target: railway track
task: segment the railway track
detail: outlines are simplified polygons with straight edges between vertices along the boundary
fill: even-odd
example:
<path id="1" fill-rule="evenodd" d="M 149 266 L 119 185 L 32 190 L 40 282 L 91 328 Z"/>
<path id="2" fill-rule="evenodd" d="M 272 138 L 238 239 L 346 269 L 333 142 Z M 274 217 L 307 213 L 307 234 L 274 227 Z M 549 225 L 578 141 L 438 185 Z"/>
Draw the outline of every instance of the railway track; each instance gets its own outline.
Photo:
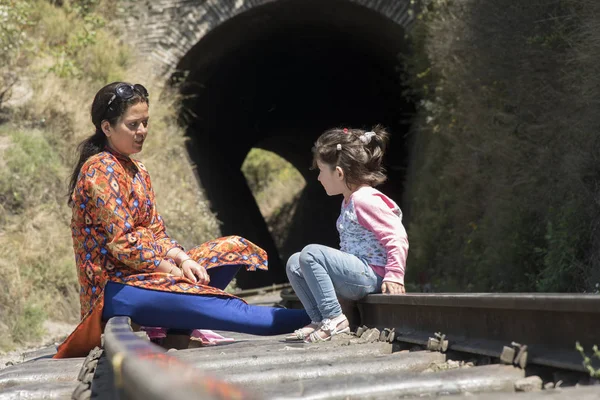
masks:
<path id="1" fill-rule="evenodd" d="M 52 360 L 53 347 L 25 356 L 27 361 L 0 371 L 0 400 L 17 398 L 38 399 L 87 399 L 192 399 L 289 399 L 294 398 L 317 399 L 450 398 L 466 396 L 470 399 L 600 399 L 600 387 L 589 375 L 575 346 L 577 341 L 590 351 L 593 344 L 600 344 L 600 295 L 509 294 L 411 294 L 404 296 L 371 295 L 356 305 L 362 320 L 354 335 L 340 335 L 330 342 L 311 344 L 284 342 L 282 336 L 265 337 L 223 332 L 235 342 L 202 348 L 195 342 L 181 344 L 182 350 L 168 351 L 150 342 L 143 333 L 133 331 L 128 318 L 118 317 L 110 320 L 105 330 L 102 349 L 96 349 L 85 359 Z M 279 287 L 276 292 L 266 290 L 246 294 L 249 302 L 264 303 L 277 300 Z M 282 296 L 288 305 L 293 305 L 294 296 L 284 290 Z"/>

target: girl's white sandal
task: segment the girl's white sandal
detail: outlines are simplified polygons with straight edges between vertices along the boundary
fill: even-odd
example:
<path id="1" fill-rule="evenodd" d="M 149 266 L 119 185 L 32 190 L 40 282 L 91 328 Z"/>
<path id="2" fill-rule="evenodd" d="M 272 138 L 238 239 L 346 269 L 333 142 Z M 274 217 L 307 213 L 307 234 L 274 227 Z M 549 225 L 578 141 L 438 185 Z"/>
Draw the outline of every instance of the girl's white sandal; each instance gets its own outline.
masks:
<path id="1" fill-rule="evenodd" d="M 316 322 L 312 321 L 311 324 L 299 329 L 295 330 L 292 334 L 285 337 L 285 341 L 304 341 L 311 334 L 315 331 L 320 328 L 321 324 L 320 322 Z"/>
<path id="2" fill-rule="evenodd" d="M 332 319 L 325 319 L 321 322 L 321 326 L 310 334 L 304 341 L 307 343 L 312 343 L 328 341 L 334 336 L 341 334 L 350 332 L 349 326 L 338 330 L 338 326 L 345 321 L 348 322 L 347 318 L 343 313 L 341 315 Z M 324 338 L 318 333 L 321 331 L 327 334 Z"/>

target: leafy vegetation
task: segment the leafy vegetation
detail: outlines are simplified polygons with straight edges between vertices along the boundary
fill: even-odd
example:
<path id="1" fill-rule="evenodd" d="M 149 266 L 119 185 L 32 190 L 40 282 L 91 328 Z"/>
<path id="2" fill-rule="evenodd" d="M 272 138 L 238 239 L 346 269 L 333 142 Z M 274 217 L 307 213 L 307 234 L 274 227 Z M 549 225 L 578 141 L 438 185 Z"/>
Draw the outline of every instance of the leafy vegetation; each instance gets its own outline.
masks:
<path id="1" fill-rule="evenodd" d="M 593 353 L 591 357 L 587 356 L 583 348 L 578 341 L 576 344 L 576 350 L 582 355 L 583 359 L 583 366 L 589 373 L 592 378 L 600 378 L 600 370 L 593 367 L 592 362 L 593 357 L 600 360 L 600 350 L 596 344 L 592 348 Z"/>
<path id="2" fill-rule="evenodd" d="M 298 170 L 291 164 L 284 159 L 271 152 L 257 148 L 253 148 L 248 154 L 242 166 L 242 171 L 259 206 L 269 225 L 269 220 L 278 213 L 280 209 L 288 204 L 301 192 L 305 185 L 304 179 Z M 285 236 L 285 232 L 277 232 L 276 236 L 280 238 Z"/>
<path id="3" fill-rule="evenodd" d="M 29 27 L 30 23 L 29 17 L 31 12 L 31 5 L 27 2 L 12 0 L 0 0 L 0 65 L 3 66 L 0 70 L 0 106 L 11 94 L 11 89 L 15 84 L 17 80 L 17 75 L 14 70 L 17 65 L 23 48 L 27 43 L 27 36 L 25 30 Z"/>
<path id="4" fill-rule="evenodd" d="M 591 0 L 567 0 L 534 2 L 425 0 L 420 2 L 414 29 L 411 34 L 414 53 L 406 60 L 408 81 L 420 109 L 413 133 L 414 148 L 407 188 L 406 204 L 411 244 L 408 273 L 411 281 L 418 279 L 431 282 L 435 290 L 470 291 L 593 291 L 600 278 L 598 226 L 600 222 L 598 202 L 600 177 L 597 127 L 600 121 L 596 108 L 599 87 L 600 37 L 598 27 L 599 3 Z"/>

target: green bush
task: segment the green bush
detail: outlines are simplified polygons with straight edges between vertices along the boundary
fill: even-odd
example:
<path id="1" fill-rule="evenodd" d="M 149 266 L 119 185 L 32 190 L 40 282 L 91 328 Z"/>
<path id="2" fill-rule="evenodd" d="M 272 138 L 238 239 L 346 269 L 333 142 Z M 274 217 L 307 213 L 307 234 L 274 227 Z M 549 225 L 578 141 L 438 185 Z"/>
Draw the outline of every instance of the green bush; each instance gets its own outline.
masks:
<path id="1" fill-rule="evenodd" d="M 17 68 L 23 49 L 27 47 L 28 43 L 27 30 L 31 23 L 30 19 L 31 7 L 30 1 L 0 0 L 0 109 L 5 101 L 10 97 L 12 87 L 17 83 L 19 77 Z"/>
<path id="2" fill-rule="evenodd" d="M 600 222 L 600 210 L 596 200 L 600 194 L 600 173 L 597 161 L 598 140 L 595 131 L 600 119 L 593 106 L 599 87 L 600 37 L 594 17 L 600 10 L 600 4 L 589 0 L 563 0 L 555 2 L 474 1 L 427 0 L 420 2 L 415 25 L 411 33 L 413 53 L 405 60 L 410 94 L 418 105 L 418 115 L 414 125 L 412 158 L 408 176 L 405 203 L 411 247 L 407 272 L 411 280 L 429 280 L 438 290 L 475 291 L 591 291 L 600 276 L 600 242 L 595 228 Z"/>
<path id="3" fill-rule="evenodd" d="M 0 0 L 0 60 L 3 64 L 11 60 L 15 53 L 17 53 L 27 41 L 26 28 L 32 23 L 29 19 L 31 11 L 31 1 Z"/>
<path id="4" fill-rule="evenodd" d="M 600 350 L 596 344 L 592 348 L 593 353 L 591 357 L 588 357 L 585 352 L 583 348 L 578 341 L 576 344 L 576 350 L 582 355 L 583 359 L 582 363 L 584 367 L 589 373 L 592 378 L 600 379 L 600 370 L 594 368 L 592 364 L 592 360 L 594 357 L 600 360 Z"/>
<path id="5" fill-rule="evenodd" d="M 43 323 L 46 319 L 46 315 L 43 309 L 39 305 L 33 304 L 27 304 L 21 312 L 17 316 L 13 326 L 12 325 L 11 334 L 12 338 L 18 343 L 26 343 L 40 338 L 44 332 Z"/>
<path id="6" fill-rule="evenodd" d="M 284 245 L 287 239 L 289 227 L 293 220 L 295 212 L 295 205 L 299 195 L 306 185 L 304 178 L 295 167 L 277 154 L 258 148 L 253 148 L 248 154 L 241 169 L 252 192 L 280 253 L 285 253 Z"/>
<path id="7" fill-rule="evenodd" d="M 64 184 L 62 179 L 66 174 L 66 170 L 41 131 L 37 130 L 24 131 L 16 130 L 9 132 L 11 127 L 3 126 L 0 130 L 0 137 L 5 136 L 11 144 L 10 150 L 4 153 L 4 168 L 0 169 L 0 194 L 5 210 L 11 213 L 20 213 L 38 204 L 52 204 L 57 205 L 63 196 L 58 196 L 54 189 Z"/>
<path id="8" fill-rule="evenodd" d="M 246 157 L 242 166 L 242 171 L 253 193 L 258 194 L 275 181 L 284 181 L 293 178 L 297 178 L 299 173 L 289 162 L 272 152 L 253 147 Z"/>

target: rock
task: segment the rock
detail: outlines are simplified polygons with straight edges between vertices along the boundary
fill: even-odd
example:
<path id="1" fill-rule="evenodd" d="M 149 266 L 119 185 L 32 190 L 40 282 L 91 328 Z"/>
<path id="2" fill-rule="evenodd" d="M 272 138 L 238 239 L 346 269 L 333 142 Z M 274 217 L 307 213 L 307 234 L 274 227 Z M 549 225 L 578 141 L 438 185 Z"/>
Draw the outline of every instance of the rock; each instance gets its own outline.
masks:
<path id="1" fill-rule="evenodd" d="M 450 360 L 449 360 L 445 362 L 435 362 L 429 365 L 429 367 L 422 372 L 435 372 L 447 370 L 457 369 L 461 368 L 462 365 L 460 361 Z"/>
<path id="2" fill-rule="evenodd" d="M 537 376 L 530 376 L 519 380 L 515 382 L 515 390 L 522 392 L 529 392 L 542 390 L 542 385 L 543 383 L 541 378 Z"/>
<path id="3" fill-rule="evenodd" d="M 357 337 L 361 337 L 364 332 L 369 329 L 364 325 L 356 329 L 356 335 Z"/>
<path id="4" fill-rule="evenodd" d="M 372 343 L 378 341 L 380 336 L 380 331 L 376 328 L 371 328 L 373 329 L 369 329 L 362 334 L 360 338 L 360 342 L 363 343 Z"/>
<path id="5" fill-rule="evenodd" d="M 337 342 L 342 345 L 350 345 L 350 340 L 355 339 L 353 335 L 349 334 L 339 334 L 334 336 L 333 336 L 331 340 L 333 342 Z"/>

